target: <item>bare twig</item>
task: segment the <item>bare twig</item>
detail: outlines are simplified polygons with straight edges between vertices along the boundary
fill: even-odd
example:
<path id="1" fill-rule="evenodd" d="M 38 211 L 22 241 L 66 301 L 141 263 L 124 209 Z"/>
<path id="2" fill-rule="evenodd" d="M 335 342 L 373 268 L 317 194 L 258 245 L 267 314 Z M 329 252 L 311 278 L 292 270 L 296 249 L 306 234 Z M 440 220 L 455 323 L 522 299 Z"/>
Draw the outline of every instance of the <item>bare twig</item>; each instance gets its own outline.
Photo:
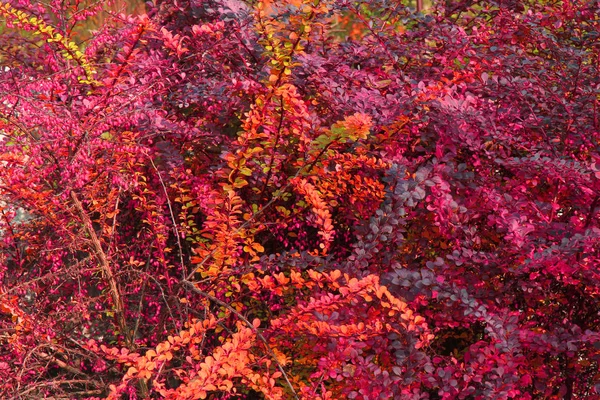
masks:
<path id="1" fill-rule="evenodd" d="M 124 309 L 124 305 L 118 285 L 106 255 L 96 234 L 89 217 L 83 208 L 75 192 L 71 191 L 71 198 L 84 225 L 84 227 L 91 240 L 102 271 L 109 284 L 110 291 L 114 305 L 119 327 L 124 336 L 128 346 L 132 346 L 133 342 L 131 334 L 128 330 L 125 318 Z"/>
<path id="2" fill-rule="evenodd" d="M 87 376 L 87 374 L 86 374 L 80 370 L 74 367 L 69 365 L 63 361 L 45 352 L 41 351 L 40 350 L 37 354 L 43 359 L 51 362 L 61 368 L 75 375 L 82 375 Z"/>
<path id="3" fill-rule="evenodd" d="M 182 245 L 181 244 L 180 233 L 178 229 L 171 201 L 170 201 L 166 186 L 162 178 L 162 176 L 151 157 L 147 153 L 147 156 L 153 168 L 156 172 L 158 177 L 164 193 L 169 211 L 170 216 L 173 226 L 173 230 L 176 237 L 177 242 L 180 261 L 183 276 L 185 276 L 185 265 L 183 255 Z"/>

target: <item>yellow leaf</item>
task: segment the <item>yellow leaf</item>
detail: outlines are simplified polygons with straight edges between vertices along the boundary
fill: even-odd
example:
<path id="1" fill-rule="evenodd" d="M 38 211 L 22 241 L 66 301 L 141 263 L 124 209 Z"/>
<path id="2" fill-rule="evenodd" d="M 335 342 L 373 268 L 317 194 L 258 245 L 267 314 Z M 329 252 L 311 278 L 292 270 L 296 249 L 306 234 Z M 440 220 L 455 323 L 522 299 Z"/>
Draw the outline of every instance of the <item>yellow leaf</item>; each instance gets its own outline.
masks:
<path id="1" fill-rule="evenodd" d="M 330 275 L 331 279 L 335 281 L 339 279 L 340 278 L 342 274 L 340 270 L 335 270 L 330 273 Z"/>
<path id="2" fill-rule="evenodd" d="M 146 358 L 150 359 L 154 357 L 156 357 L 157 353 L 156 354 L 155 350 L 151 349 L 146 352 Z"/>
<path id="3" fill-rule="evenodd" d="M 255 242 L 255 243 L 252 244 L 252 247 L 258 252 L 264 252 L 265 249 L 264 248 L 261 244 Z"/>
<path id="4" fill-rule="evenodd" d="M 275 348 L 273 348 L 273 352 L 275 355 L 278 363 L 282 365 L 280 366 L 285 366 L 287 365 L 289 361 L 286 355 Z"/>

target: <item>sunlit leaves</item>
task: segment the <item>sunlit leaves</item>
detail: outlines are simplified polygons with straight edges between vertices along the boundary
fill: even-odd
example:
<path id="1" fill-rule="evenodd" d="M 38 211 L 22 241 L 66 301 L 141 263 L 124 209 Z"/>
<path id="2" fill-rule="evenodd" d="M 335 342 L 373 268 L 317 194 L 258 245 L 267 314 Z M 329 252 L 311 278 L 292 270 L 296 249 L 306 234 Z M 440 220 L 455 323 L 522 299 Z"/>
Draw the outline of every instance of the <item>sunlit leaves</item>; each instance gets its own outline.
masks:
<path id="1" fill-rule="evenodd" d="M 468 398 L 593 398 L 599 381 L 598 257 L 600 190 L 598 166 L 598 9 L 594 2 L 437 2 L 421 14 L 397 2 L 292 1 L 226 2 L 147 2 L 147 16 L 109 14 L 104 25 L 81 41 L 73 27 L 98 13 L 98 2 L 53 1 L 7 1 L 0 8 L 9 27 L 1 37 L 0 104 L 0 377 L 0 397 L 214 398 L 219 397 L 283 399 Z"/>

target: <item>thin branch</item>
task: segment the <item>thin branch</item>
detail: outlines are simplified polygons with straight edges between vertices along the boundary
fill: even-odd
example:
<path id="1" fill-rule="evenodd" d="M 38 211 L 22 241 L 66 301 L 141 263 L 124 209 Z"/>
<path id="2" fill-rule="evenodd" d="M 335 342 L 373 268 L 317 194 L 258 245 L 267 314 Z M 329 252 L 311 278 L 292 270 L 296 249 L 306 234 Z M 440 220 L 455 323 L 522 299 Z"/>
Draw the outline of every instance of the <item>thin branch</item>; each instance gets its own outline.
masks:
<path id="1" fill-rule="evenodd" d="M 140 322 L 142 318 L 142 312 L 143 302 L 145 294 L 146 285 L 148 281 L 144 279 L 140 293 L 140 297 L 138 305 L 137 316 L 134 327 L 132 335 L 135 338 L 138 332 Z M 146 274 L 150 265 L 151 255 L 151 250 L 149 252 L 146 264 Z"/>
<path id="2" fill-rule="evenodd" d="M 280 118 L 275 139 L 268 166 L 268 170 L 263 187 L 262 188 L 261 193 L 259 198 L 263 198 L 262 197 L 266 190 L 269 182 L 272 175 L 272 171 L 275 158 L 275 151 L 280 138 L 283 125 L 285 112 L 284 105 L 284 100 L 282 95 L 281 97 L 281 111 Z"/>
<path id="3" fill-rule="evenodd" d="M 118 194 L 117 195 L 114 212 L 112 224 L 111 235 L 111 248 L 114 243 L 115 237 L 117 218 L 118 213 L 119 211 L 120 197 L 122 190 L 120 189 Z"/>
<path id="4" fill-rule="evenodd" d="M 269 355 L 276 364 L 278 369 L 281 373 L 285 380 L 287 385 L 293 394 L 293 399 L 300 400 L 292 384 L 291 383 L 287 374 L 278 360 L 276 355 L 265 338 L 260 332 L 249 320 L 227 303 L 197 288 L 195 284 L 187 280 L 183 280 L 183 284 L 188 287 L 194 292 L 215 303 L 225 308 L 246 324 L 257 336 L 264 344 Z"/>
<path id="5" fill-rule="evenodd" d="M 49 361 L 61 368 L 75 375 L 80 375 L 87 376 L 87 374 L 81 371 L 81 370 L 69 365 L 63 361 L 45 352 L 41 351 L 37 353 L 42 359 Z"/>
<path id="6" fill-rule="evenodd" d="M 108 281 L 111 295 L 114 305 L 119 327 L 124 336 L 128 346 L 132 346 L 133 342 L 131 335 L 127 328 L 124 311 L 124 305 L 119 288 L 118 286 L 110 264 L 93 227 L 89 217 L 83 208 L 75 192 L 70 192 L 71 198 L 84 225 L 84 227 L 92 242 L 99 263 L 105 277 Z"/>
<path id="7" fill-rule="evenodd" d="M 233 232 L 234 235 L 238 233 L 244 229 L 261 214 L 267 209 L 278 199 L 282 196 L 291 185 L 291 179 L 286 185 L 286 186 L 281 189 L 278 194 L 272 197 L 270 201 L 266 203 L 264 207 L 257 211 L 252 214 L 248 220 L 247 220 L 239 227 Z M 199 266 L 193 270 L 184 280 L 184 282 L 189 281 L 195 273 L 196 270 L 201 267 L 217 252 L 218 248 L 215 248 L 198 264 Z M 299 168 L 293 178 L 298 177 L 304 168 Z"/>
<path id="8" fill-rule="evenodd" d="M 185 265 L 183 256 L 183 252 L 180 237 L 180 233 L 177 227 L 177 223 L 175 217 L 173 209 L 172 204 L 169 197 L 166 186 L 163 180 L 160 172 L 153 161 L 150 155 L 146 154 L 153 168 L 156 172 L 163 190 L 167 203 L 171 220 L 173 225 L 173 229 L 175 234 L 177 243 L 181 267 L 183 276 L 185 276 Z"/>

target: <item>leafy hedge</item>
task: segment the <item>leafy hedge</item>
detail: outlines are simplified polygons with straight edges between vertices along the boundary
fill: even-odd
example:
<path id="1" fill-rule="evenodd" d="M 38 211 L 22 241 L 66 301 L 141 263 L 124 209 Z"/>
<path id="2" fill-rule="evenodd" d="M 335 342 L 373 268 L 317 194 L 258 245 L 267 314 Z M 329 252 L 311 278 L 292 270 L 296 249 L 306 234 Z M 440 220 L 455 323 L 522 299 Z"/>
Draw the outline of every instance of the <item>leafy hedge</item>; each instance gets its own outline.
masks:
<path id="1" fill-rule="evenodd" d="M 193 0 L 147 2 L 142 16 L 103 12 L 103 2 L 10 0 L 0 4 L 6 26 L 0 38 L 0 231 L 0 398 L 218 399 L 591 399 L 600 396 L 599 276 L 600 198 L 599 110 L 600 6 L 597 1 L 455 1 L 435 3 L 422 14 L 398 1 L 296 0 L 283 1 Z M 105 21 L 93 32 L 81 32 L 90 21 Z"/>

